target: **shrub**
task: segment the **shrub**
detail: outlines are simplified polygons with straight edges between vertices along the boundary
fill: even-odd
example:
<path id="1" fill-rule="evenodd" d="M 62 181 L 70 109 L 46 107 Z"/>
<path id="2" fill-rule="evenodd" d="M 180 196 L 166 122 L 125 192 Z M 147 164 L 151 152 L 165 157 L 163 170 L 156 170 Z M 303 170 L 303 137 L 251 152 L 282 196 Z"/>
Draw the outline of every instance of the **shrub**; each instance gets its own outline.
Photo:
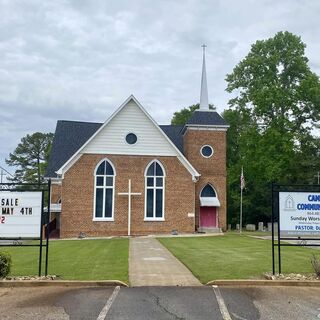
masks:
<path id="1" fill-rule="evenodd" d="M 318 257 L 314 254 L 313 254 L 311 259 L 311 263 L 315 273 L 317 277 L 320 277 L 320 261 L 319 257 Z"/>
<path id="2" fill-rule="evenodd" d="M 5 278 L 10 273 L 11 265 L 11 257 L 9 254 L 2 252 L 0 252 L 0 278 Z"/>

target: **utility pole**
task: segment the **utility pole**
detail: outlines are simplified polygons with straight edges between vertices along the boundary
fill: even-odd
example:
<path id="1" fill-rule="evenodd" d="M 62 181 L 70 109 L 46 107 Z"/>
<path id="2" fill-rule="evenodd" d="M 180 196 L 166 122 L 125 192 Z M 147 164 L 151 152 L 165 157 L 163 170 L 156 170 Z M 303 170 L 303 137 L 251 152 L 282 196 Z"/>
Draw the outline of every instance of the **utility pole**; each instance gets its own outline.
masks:
<path id="1" fill-rule="evenodd" d="M 13 177 L 13 175 L 1 166 L 0 167 L 0 171 L 1 169 L 0 174 L 0 183 L 4 183 L 4 177 L 9 175 L 9 176 Z"/>
<path id="2" fill-rule="evenodd" d="M 239 232 L 241 235 L 242 231 L 242 216 L 243 214 L 242 209 L 243 203 L 242 199 L 243 195 L 243 190 L 245 187 L 245 182 L 243 170 L 243 166 L 241 167 L 240 184 L 241 193 L 240 196 L 240 225 Z"/>
<path id="3" fill-rule="evenodd" d="M 0 178 L 0 182 L 2 185 L 3 181 L 3 177 L 6 176 L 6 175 L 1 167 Z"/>

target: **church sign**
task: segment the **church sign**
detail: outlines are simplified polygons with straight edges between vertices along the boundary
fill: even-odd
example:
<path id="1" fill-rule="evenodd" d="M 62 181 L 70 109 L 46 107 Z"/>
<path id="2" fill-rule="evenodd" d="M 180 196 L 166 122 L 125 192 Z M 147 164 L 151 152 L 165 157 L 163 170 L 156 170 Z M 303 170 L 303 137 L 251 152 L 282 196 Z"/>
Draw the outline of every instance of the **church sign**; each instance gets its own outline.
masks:
<path id="1" fill-rule="evenodd" d="M 320 235 L 320 193 L 306 192 L 279 192 L 279 204 L 280 226 L 280 230 L 283 234 L 292 235 L 298 235 L 305 236 L 303 235 L 313 236 Z"/>
<path id="2" fill-rule="evenodd" d="M 40 238 L 42 205 L 42 191 L 36 192 L 0 191 L 0 238 Z"/>
<path id="3" fill-rule="evenodd" d="M 272 230 L 272 271 L 275 275 L 275 248 L 277 248 L 278 254 L 278 273 L 281 273 L 281 247 L 300 246 L 305 246 L 320 247 L 320 185 L 280 185 L 272 183 L 272 209 L 271 214 Z"/>

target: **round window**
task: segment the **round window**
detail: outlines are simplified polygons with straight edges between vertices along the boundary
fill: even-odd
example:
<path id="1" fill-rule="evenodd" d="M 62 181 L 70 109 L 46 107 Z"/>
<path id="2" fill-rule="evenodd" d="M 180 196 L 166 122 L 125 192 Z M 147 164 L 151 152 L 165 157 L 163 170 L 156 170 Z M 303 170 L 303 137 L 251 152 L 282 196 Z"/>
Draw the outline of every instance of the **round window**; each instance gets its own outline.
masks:
<path id="1" fill-rule="evenodd" d="M 134 133 L 130 133 L 126 135 L 126 141 L 128 144 L 132 144 L 131 145 L 136 143 L 137 141 L 137 137 Z"/>
<path id="2" fill-rule="evenodd" d="M 212 156 L 213 154 L 213 148 L 211 146 L 207 145 L 203 146 L 201 149 L 201 153 L 203 157 L 208 158 Z"/>

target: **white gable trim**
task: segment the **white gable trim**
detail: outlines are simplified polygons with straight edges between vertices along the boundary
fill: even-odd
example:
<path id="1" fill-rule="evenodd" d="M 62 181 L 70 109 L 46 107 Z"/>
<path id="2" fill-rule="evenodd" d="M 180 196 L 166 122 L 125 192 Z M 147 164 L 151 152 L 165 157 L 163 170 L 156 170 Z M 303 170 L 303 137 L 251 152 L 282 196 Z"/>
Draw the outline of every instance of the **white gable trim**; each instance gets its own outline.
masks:
<path id="1" fill-rule="evenodd" d="M 213 126 L 203 125 L 189 125 L 185 127 L 190 130 L 210 130 L 219 131 L 219 130 L 223 131 L 227 131 L 230 126 L 226 126 L 222 125 L 218 126 L 218 125 Z"/>
<path id="2" fill-rule="evenodd" d="M 155 126 L 163 136 L 169 143 L 175 151 L 179 160 L 189 172 L 192 176 L 194 182 L 200 175 L 187 159 L 183 155 L 169 138 L 162 130 L 159 126 L 148 113 L 134 96 L 130 95 L 120 107 L 114 112 L 96 132 L 78 149 L 60 169 L 55 172 L 60 175 L 64 178 L 64 175 L 69 169 L 81 156 L 81 151 L 100 133 L 117 114 L 132 100 L 137 104 L 137 105 Z"/>

